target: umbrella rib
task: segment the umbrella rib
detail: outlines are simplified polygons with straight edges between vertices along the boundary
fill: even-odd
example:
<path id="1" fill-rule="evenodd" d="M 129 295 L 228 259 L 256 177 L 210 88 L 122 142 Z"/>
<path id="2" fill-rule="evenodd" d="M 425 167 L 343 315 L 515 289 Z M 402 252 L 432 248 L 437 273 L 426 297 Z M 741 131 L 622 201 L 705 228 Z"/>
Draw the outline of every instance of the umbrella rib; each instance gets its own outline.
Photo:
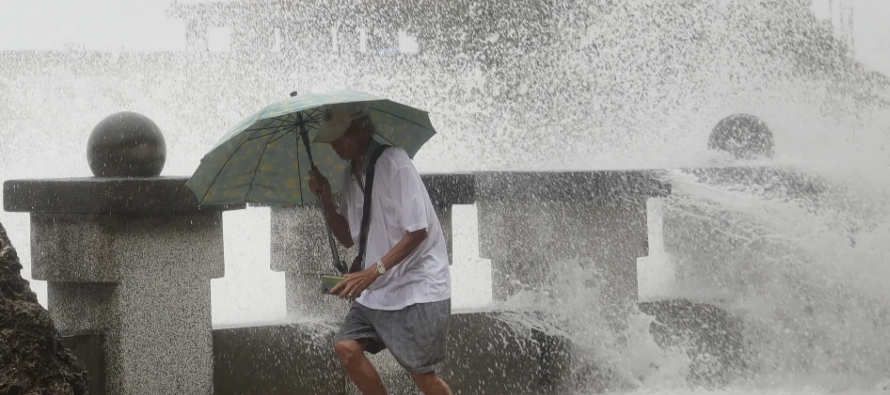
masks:
<path id="1" fill-rule="evenodd" d="M 245 196 L 245 201 L 249 201 L 251 192 L 255 182 L 256 176 L 259 170 L 260 166 L 259 166 L 262 161 L 265 152 L 271 143 L 274 138 L 270 138 L 264 146 L 262 151 L 260 155 L 260 159 L 255 168 L 252 177 L 251 181 L 249 185 L 247 193 Z"/>
<path id="2" fill-rule="evenodd" d="M 293 128 L 297 128 L 296 121 L 292 124 L 287 123 L 286 120 L 276 120 L 281 123 L 275 127 L 273 132 L 260 135 L 252 136 L 249 138 L 250 140 L 257 139 L 270 136 L 279 133 L 283 131 L 288 131 L 283 128 L 289 127 Z M 267 126 L 267 127 L 255 130 L 263 130 L 271 128 Z"/>
<path id="3" fill-rule="evenodd" d="M 322 112 L 317 108 L 313 109 L 312 108 L 310 113 L 306 114 L 304 118 L 309 118 L 314 122 L 318 122 L 318 118 L 320 118 L 322 114 Z"/>
<path id="4" fill-rule="evenodd" d="M 272 133 L 277 133 L 289 127 L 296 127 L 296 122 L 291 123 L 286 120 L 276 120 L 279 122 L 274 128 L 275 131 Z"/>
<path id="5" fill-rule="evenodd" d="M 413 121 L 398 115 L 392 113 L 387 111 L 381 110 L 377 108 L 371 108 L 375 111 L 377 111 L 394 117 L 415 125 L 419 127 L 430 131 L 434 133 L 436 131 L 425 126 Z"/>

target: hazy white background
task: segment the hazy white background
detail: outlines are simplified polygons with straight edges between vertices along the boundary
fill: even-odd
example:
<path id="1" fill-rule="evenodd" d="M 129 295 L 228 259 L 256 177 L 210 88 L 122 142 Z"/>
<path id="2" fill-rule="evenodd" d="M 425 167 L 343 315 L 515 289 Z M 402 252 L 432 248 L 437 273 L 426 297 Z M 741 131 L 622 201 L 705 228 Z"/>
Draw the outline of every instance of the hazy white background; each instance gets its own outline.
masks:
<path id="1" fill-rule="evenodd" d="M 0 5 L 0 49 L 21 49 L 40 50 L 61 49 L 68 45 L 81 48 L 108 51 L 183 51 L 185 47 L 185 27 L 183 21 L 168 18 L 164 12 L 172 2 L 168 0 L 81 0 L 76 2 L 61 0 L 1 0 Z M 890 40 L 882 39 L 890 35 L 890 1 L 886 0 L 813 0 L 813 10 L 819 17 L 829 18 L 831 2 L 847 1 L 854 6 L 856 56 L 863 62 L 890 75 Z M 205 1 L 181 0 L 180 3 L 199 3 Z M 224 39 L 220 37 L 218 45 L 224 44 Z"/>

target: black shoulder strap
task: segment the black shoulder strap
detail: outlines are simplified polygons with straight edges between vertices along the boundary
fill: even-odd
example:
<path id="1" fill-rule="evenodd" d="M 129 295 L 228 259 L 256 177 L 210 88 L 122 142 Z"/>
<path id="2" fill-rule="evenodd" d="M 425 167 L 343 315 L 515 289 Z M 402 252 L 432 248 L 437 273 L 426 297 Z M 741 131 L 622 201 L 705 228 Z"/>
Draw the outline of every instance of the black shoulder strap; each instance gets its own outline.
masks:
<path id="1" fill-rule="evenodd" d="M 364 200 L 361 229 L 358 255 L 352 264 L 349 273 L 353 273 L 363 269 L 368 235 L 370 222 L 371 201 L 376 161 L 389 146 L 387 145 L 379 145 L 372 154 L 369 160 L 366 172 L 364 184 Z"/>

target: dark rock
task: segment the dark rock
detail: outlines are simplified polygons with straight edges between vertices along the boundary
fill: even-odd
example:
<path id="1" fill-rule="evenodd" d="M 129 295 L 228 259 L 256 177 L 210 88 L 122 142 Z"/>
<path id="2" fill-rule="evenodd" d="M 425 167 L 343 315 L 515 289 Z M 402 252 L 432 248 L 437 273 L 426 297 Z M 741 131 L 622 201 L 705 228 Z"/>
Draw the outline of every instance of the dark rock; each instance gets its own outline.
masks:
<path id="1" fill-rule="evenodd" d="M 158 126 L 151 120 L 143 115 L 132 112 L 120 112 L 110 115 L 98 123 L 92 131 L 88 141 L 87 156 L 90 167 L 94 175 L 101 177 L 154 177 L 160 174 L 164 166 L 166 158 L 166 150 L 165 139 Z"/>
<path id="2" fill-rule="evenodd" d="M 657 344 L 662 347 L 671 346 L 686 347 L 692 360 L 688 382 L 708 387 L 726 385 L 736 378 L 740 378 L 747 369 L 742 325 L 740 321 L 721 308 L 708 304 L 692 302 L 687 300 L 668 300 L 662 301 L 641 303 L 639 307 L 641 311 L 657 318 L 650 330 Z"/>
<path id="3" fill-rule="evenodd" d="M 36 295 L 30 290 L 28 281 L 22 278 L 20 272 L 22 268 L 16 251 L 7 237 L 5 229 L 0 223 L 0 394 L 80 395 L 88 393 L 88 381 L 85 372 L 70 352 L 63 347 L 61 337 L 56 329 L 48 311 L 39 305 Z"/>

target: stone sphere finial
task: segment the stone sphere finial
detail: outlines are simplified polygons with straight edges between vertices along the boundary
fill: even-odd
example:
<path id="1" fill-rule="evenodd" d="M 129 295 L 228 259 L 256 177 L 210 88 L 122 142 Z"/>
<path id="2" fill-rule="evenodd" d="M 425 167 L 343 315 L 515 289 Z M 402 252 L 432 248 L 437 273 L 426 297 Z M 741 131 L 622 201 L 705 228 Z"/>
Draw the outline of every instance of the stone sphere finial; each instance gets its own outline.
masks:
<path id="1" fill-rule="evenodd" d="M 774 142 L 773 133 L 765 123 L 754 115 L 746 114 L 733 114 L 719 121 L 711 132 L 708 143 L 708 149 L 728 151 L 738 159 L 772 158 L 774 154 Z"/>
<path id="2" fill-rule="evenodd" d="M 105 118 L 96 125 L 92 131 L 87 144 L 87 157 L 91 170 L 96 177 L 152 177 L 160 175 L 166 161 L 166 145 L 164 137 L 158 126 L 151 120 L 145 116 L 137 113 L 124 111 L 112 114 Z"/>

